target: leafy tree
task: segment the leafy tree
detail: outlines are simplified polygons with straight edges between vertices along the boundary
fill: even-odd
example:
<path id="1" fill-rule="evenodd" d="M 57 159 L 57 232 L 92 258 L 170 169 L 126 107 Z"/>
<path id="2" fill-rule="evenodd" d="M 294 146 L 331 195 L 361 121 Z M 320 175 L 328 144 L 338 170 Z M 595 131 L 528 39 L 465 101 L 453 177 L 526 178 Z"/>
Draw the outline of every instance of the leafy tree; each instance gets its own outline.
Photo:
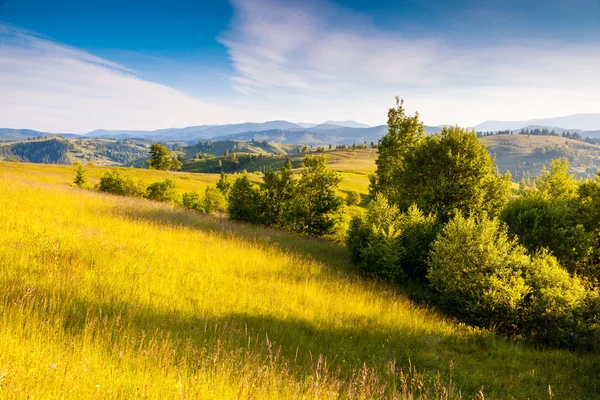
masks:
<path id="1" fill-rule="evenodd" d="M 286 168 L 290 170 L 293 169 L 293 166 L 291 158 L 287 158 L 285 165 Z"/>
<path id="2" fill-rule="evenodd" d="M 221 172 L 220 178 L 216 185 L 216 188 L 225 196 L 227 196 L 231 188 L 232 184 L 232 183 L 228 176 L 223 172 Z"/>
<path id="3" fill-rule="evenodd" d="M 567 159 L 553 159 L 550 163 L 550 167 L 549 171 L 544 165 L 541 175 L 536 180 L 536 185 L 541 195 L 545 197 L 555 199 L 567 197 L 573 198 L 577 193 L 578 185 L 574 178 L 574 174 L 569 174 L 569 163 Z"/>
<path id="4" fill-rule="evenodd" d="M 302 162 L 303 168 L 297 187 L 296 194 L 293 204 L 293 227 L 295 231 L 313 236 L 320 236 L 332 233 L 342 218 L 343 201 L 335 192 L 342 179 L 337 172 L 329 170 L 327 163 L 327 156 L 316 157 L 307 155 Z"/>
<path id="5" fill-rule="evenodd" d="M 346 200 L 346 204 L 349 206 L 355 206 L 360 204 L 361 202 L 361 198 L 360 194 L 356 191 L 350 191 L 347 193 Z"/>
<path id="6" fill-rule="evenodd" d="M 467 131 L 457 127 L 444 127 L 439 134 L 429 136 L 404 152 L 402 167 L 396 170 L 392 182 L 396 187 L 389 195 L 401 209 L 407 209 L 412 203 L 426 213 L 436 214 L 441 223 L 449 220 L 456 211 L 469 215 L 485 212 L 492 216 L 499 213 L 507 201 L 512 179 L 510 175 L 499 176 L 493 166 L 493 161 L 486 149 L 479 141 L 474 131 Z"/>
<path id="7" fill-rule="evenodd" d="M 195 192 L 185 192 L 182 196 L 182 206 L 187 209 L 192 210 L 198 211 L 202 211 L 202 205 L 200 196 Z"/>
<path id="8" fill-rule="evenodd" d="M 445 306 L 455 313 L 464 317 L 473 323 L 485 326 L 494 326 L 505 333 L 514 333 L 519 322 L 525 297 L 530 290 L 523 277 L 523 272 L 531 260 L 525 253 L 525 249 L 514 240 L 510 239 L 505 229 L 497 219 L 467 217 L 457 214 L 445 227 L 432 245 L 427 276 L 432 286 L 438 291 Z"/>
<path id="9" fill-rule="evenodd" d="M 242 177 L 235 180 L 229 193 L 228 202 L 228 211 L 229 215 L 232 220 L 245 221 L 257 224 L 260 204 L 260 193 L 254 188 L 246 175 L 243 175 Z"/>
<path id="10" fill-rule="evenodd" d="M 224 158 L 228 158 L 229 156 L 229 151 L 230 150 L 226 149 L 225 148 L 224 155 L 223 154 Z"/>
<path id="11" fill-rule="evenodd" d="M 179 195 L 175 181 L 169 178 L 168 178 L 163 181 L 156 182 L 149 185 L 146 190 L 146 198 L 152 200 L 161 202 L 174 203 L 178 203 L 179 199 Z"/>
<path id="12" fill-rule="evenodd" d="M 145 193 L 145 189 L 143 185 L 140 181 L 135 181 L 125 175 L 118 169 L 114 168 L 106 172 L 100 179 L 100 181 L 97 187 L 99 191 L 100 191 L 123 196 L 138 197 L 144 197 Z"/>
<path id="13" fill-rule="evenodd" d="M 81 187 L 85 186 L 87 183 L 87 179 L 85 171 L 83 166 L 79 163 L 77 163 L 76 166 L 75 170 L 76 174 L 73 182 L 76 186 Z"/>
<path id="14" fill-rule="evenodd" d="M 259 222 L 266 225 L 283 228 L 288 226 L 289 208 L 296 194 L 296 183 L 291 170 L 287 165 L 283 165 L 280 169 L 279 173 L 269 170 L 264 174 L 263 181 L 260 186 L 260 202 L 261 200 Z"/>
<path id="15" fill-rule="evenodd" d="M 205 213 L 209 214 L 213 214 L 217 212 L 223 212 L 227 211 L 227 202 L 225 197 L 222 192 L 215 187 L 206 187 L 204 197 L 202 201 L 202 208 Z"/>
<path id="16" fill-rule="evenodd" d="M 150 158 L 147 162 L 149 168 L 159 170 L 177 170 L 181 168 L 181 162 L 176 158 L 171 156 L 169 151 L 164 145 L 158 144 L 153 144 L 150 148 Z"/>
<path id="17" fill-rule="evenodd" d="M 411 205 L 406 212 L 400 215 L 397 223 L 399 229 L 403 232 L 400 236 L 400 246 L 404 249 L 400 260 L 402 268 L 406 276 L 414 279 L 425 280 L 428 267 L 427 263 L 431 245 L 436 238 L 440 228 L 436 220 L 436 216 L 432 214 L 426 215 L 414 205 Z"/>
<path id="18" fill-rule="evenodd" d="M 398 172 L 401 168 L 405 152 L 415 145 L 423 138 L 425 130 L 424 125 L 419 120 L 419 114 L 417 113 L 413 116 L 407 115 L 404 106 L 404 101 L 396 97 L 396 108 L 389 108 L 388 117 L 388 132 L 379 140 L 378 149 L 379 154 L 376 163 L 376 170 L 374 175 L 371 175 L 370 194 L 373 199 L 378 192 L 387 197 L 389 201 L 396 202 L 398 187 L 395 177 Z"/>

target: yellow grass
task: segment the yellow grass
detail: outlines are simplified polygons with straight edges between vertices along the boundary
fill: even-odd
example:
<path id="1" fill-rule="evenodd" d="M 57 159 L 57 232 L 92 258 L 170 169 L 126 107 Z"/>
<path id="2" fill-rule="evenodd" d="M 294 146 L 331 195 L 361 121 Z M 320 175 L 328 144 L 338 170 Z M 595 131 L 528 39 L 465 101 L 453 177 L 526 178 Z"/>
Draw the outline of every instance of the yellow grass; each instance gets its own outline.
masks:
<path id="1" fill-rule="evenodd" d="M 487 398 L 547 398 L 549 384 L 556 398 L 593 398 L 600 390 L 597 378 L 600 369 L 598 357 L 551 350 L 536 350 L 457 323 L 413 302 L 391 287 L 356 276 L 344 248 L 336 243 L 298 237 L 277 231 L 246 226 L 148 201 L 116 197 L 69 187 L 73 168 L 0 163 L 0 398 L 416 398 L 428 387 L 430 398 L 471 398 L 482 388 Z M 166 173 L 135 171 L 143 178 L 153 179 Z M 187 184 L 204 185 L 214 177 L 200 176 Z"/>

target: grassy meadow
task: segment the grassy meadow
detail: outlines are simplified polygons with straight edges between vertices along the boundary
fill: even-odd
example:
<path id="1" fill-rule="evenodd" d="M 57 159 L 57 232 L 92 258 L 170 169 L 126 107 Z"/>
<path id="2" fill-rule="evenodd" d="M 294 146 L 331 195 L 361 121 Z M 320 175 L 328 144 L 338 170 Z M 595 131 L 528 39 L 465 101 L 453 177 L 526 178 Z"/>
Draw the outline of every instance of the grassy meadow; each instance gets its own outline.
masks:
<path id="1" fill-rule="evenodd" d="M 416 398 L 545 399 L 592 399 L 600 394 L 600 360 L 598 356 L 532 348 L 456 322 L 425 306 L 413 302 L 402 290 L 356 275 L 345 248 L 340 244 L 232 222 L 145 200 L 123 198 L 71 187 L 73 167 L 9 163 L 0 164 L 0 398 L 24 398 Z M 198 190 L 217 181 L 217 176 L 137 170 L 130 173 L 146 181 L 174 177 L 183 190 Z M 93 184 L 105 169 L 86 168 Z"/>

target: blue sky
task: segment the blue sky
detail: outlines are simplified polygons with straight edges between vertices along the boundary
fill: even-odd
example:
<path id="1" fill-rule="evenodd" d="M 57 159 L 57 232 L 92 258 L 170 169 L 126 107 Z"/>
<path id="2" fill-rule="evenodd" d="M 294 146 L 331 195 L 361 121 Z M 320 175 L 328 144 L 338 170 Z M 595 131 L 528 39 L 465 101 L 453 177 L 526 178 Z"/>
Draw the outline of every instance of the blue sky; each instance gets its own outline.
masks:
<path id="1" fill-rule="evenodd" d="M 414 0 L 346 1 L 236 0 L 228 1 L 148 0 L 0 0 L 0 126 L 63 132 L 84 132 L 99 128 L 114 129 L 154 129 L 167 127 L 280 119 L 307 122 L 353 119 L 373 125 L 385 123 L 387 108 L 393 104 L 395 94 L 404 98 L 410 111 L 418 110 L 426 123 L 471 125 L 490 119 L 524 119 L 600 111 L 600 76 L 596 71 L 600 61 L 600 4 L 599 0 L 550 1 L 420 1 Z"/>

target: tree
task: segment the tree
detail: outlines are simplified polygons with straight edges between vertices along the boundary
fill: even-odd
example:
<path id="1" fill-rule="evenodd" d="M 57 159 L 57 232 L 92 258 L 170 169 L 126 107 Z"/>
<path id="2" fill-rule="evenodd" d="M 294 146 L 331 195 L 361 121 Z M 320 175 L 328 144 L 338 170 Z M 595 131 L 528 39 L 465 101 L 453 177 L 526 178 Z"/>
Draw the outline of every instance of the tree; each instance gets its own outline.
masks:
<path id="1" fill-rule="evenodd" d="M 146 198 L 152 200 L 162 202 L 173 203 L 177 203 L 179 200 L 179 195 L 175 181 L 169 178 L 168 178 L 163 181 L 156 182 L 149 185 L 146 190 Z"/>
<path id="2" fill-rule="evenodd" d="M 337 225 L 342 219 L 343 200 L 335 192 L 342 179 L 337 172 L 329 170 L 327 164 L 327 156 L 316 157 L 307 155 L 302 162 L 304 168 L 299 179 L 293 205 L 293 223 L 295 231 L 313 236 L 320 236 L 333 233 Z"/>
<path id="3" fill-rule="evenodd" d="M 429 261 L 429 270 L 427 276 L 432 286 L 438 291 L 445 306 L 453 312 L 466 318 L 472 323 L 485 326 L 494 326 L 506 333 L 514 333 L 519 321 L 524 300 L 529 291 L 523 276 L 523 272 L 530 262 L 524 248 L 514 240 L 510 239 L 505 229 L 497 219 L 467 217 L 457 214 L 444 228 L 432 246 Z"/>
<path id="4" fill-rule="evenodd" d="M 347 193 L 346 200 L 346 205 L 351 206 L 355 206 L 360 204 L 361 202 L 361 198 L 360 194 L 356 191 L 350 191 Z"/>
<path id="5" fill-rule="evenodd" d="M 75 170 L 76 174 L 73 182 L 76 186 L 81 187 L 85 186 L 87 183 L 87 179 L 85 171 L 83 166 L 79 163 L 77 163 L 76 166 Z"/>
<path id="6" fill-rule="evenodd" d="M 182 206 L 187 209 L 192 210 L 198 211 L 202 211 L 201 202 L 200 196 L 195 192 L 185 192 L 182 196 Z"/>
<path id="7" fill-rule="evenodd" d="M 396 193 L 399 189 L 395 181 L 395 176 L 402 165 L 405 152 L 420 141 L 424 135 L 425 129 L 423 124 L 419 120 L 419 114 L 415 112 L 414 116 L 408 116 L 403 106 L 404 101 L 396 97 L 396 108 L 389 108 L 388 117 L 388 132 L 379 140 L 378 149 L 378 157 L 376 161 L 376 169 L 375 174 L 370 176 L 370 194 L 373 199 L 378 192 L 387 197 L 390 201 L 395 202 Z"/>
<path id="8" fill-rule="evenodd" d="M 138 197 L 143 197 L 145 194 L 145 189 L 143 185 L 140 181 L 135 182 L 129 177 L 125 175 L 120 171 L 115 168 L 106 172 L 100 179 L 100 181 L 97 187 L 99 191 L 123 196 Z"/>
<path id="9" fill-rule="evenodd" d="M 159 144 L 153 144 L 150 149 L 150 159 L 146 161 L 150 169 L 163 170 L 176 170 L 181 169 L 181 162 L 175 157 L 171 157 L 169 150 L 163 145 Z"/>
<path id="10" fill-rule="evenodd" d="M 227 175 L 223 172 L 221 172 L 220 178 L 216 185 L 216 188 L 225 196 L 227 196 L 231 188 L 232 184 L 232 183 Z"/>
<path id="11" fill-rule="evenodd" d="M 229 151 L 230 150 L 226 149 L 225 148 L 224 155 L 223 154 L 224 158 L 228 158 L 229 156 Z"/>
<path id="12" fill-rule="evenodd" d="M 257 190 L 252 185 L 247 176 L 243 175 L 242 177 L 235 180 L 229 193 L 228 204 L 228 212 L 231 219 L 236 220 L 256 223 L 259 212 L 260 196 Z"/>
<path id="13" fill-rule="evenodd" d="M 285 165 L 285 169 L 286 168 L 290 170 L 293 169 L 293 166 L 291 158 L 287 158 Z"/>
<path id="14" fill-rule="evenodd" d="M 573 174 L 569 174 L 569 163 L 567 159 L 562 159 L 558 158 L 551 161 L 549 170 L 544 166 L 541 174 L 536 180 L 536 185 L 541 195 L 548 198 L 553 198 L 574 197 L 577 193 L 578 186 Z"/>
<path id="15" fill-rule="evenodd" d="M 403 152 L 401 167 L 395 170 L 390 180 L 394 188 L 389 192 L 383 193 L 403 210 L 414 204 L 426 214 L 435 214 L 442 223 L 448 221 L 457 210 L 465 215 L 485 213 L 494 216 L 499 213 L 508 200 L 512 178 L 509 174 L 499 176 L 493 166 L 493 161 L 485 147 L 480 143 L 475 133 L 458 127 L 444 127 L 440 133 L 428 136 Z"/>
<path id="16" fill-rule="evenodd" d="M 202 201 L 202 208 L 205 213 L 209 214 L 213 214 L 217 212 L 225 212 L 227 209 L 227 202 L 225 197 L 222 192 L 215 187 L 206 187 L 204 197 Z"/>
<path id="17" fill-rule="evenodd" d="M 283 228 L 289 226 L 289 208 L 296 194 L 296 182 L 293 177 L 292 171 L 284 164 L 280 169 L 279 173 L 269 170 L 264 174 L 263 181 L 260 186 L 260 202 L 261 200 L 259 222 L 268 226 L 273 226 Z"/>

